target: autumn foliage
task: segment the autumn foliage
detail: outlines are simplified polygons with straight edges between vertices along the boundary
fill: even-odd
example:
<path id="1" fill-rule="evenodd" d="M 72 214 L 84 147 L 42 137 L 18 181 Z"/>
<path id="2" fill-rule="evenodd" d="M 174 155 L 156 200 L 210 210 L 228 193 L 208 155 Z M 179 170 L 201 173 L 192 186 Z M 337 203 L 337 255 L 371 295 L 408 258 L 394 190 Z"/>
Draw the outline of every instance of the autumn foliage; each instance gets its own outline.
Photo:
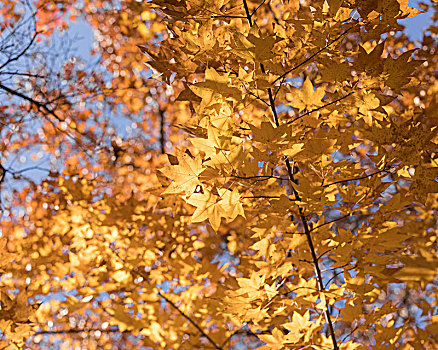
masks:
<path id="1" fill-rule="evenodd" d="M 408 0 L 314 0 L 255 0 L 47 1 L 22 2 L 1 0 L 0 11 L 0 186 L 1 190 L 0 281 L 0 349 L 334 349 L 438 349 L 437 212 L 438 208 L 437 117 L 437 26 L 431 24 L 420 43 L 407 38 L 402 23 L 427 10 L 436 24 L 438 2 L 420 3 L 420 10 L 408 6 Z M 76 20 L 94 30 L 94 42 L 87 57 L 80 59 L 74 38 L 66 39 Z"/>

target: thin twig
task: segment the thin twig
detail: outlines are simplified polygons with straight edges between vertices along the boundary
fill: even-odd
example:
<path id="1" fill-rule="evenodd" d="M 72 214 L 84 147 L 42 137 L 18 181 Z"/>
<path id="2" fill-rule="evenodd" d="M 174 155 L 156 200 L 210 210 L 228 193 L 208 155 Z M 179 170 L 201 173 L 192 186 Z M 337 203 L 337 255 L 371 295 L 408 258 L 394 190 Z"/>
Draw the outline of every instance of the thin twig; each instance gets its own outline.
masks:
<path id="1" fill-rule="evenodd" d="M 246 92 L 255 98 L 255 99 L 260 101 L 269 107 L 270 106 L 269 103 L 264 100 L 259 96 L 254 93 L 247 88 L 244 82 L 240 79 L 238 75 L 240 75 L 234 69 L 230 67 L 230 70 L 232 71 L 227 71 L 225 65 L 224 66 L 225 72 L 231 74 L 235 74 L 242 84 L 242 87 L 245 88 Z"/>
<path id="2" fill-rule="evenodd" d="M 32 38 L 26 47 L 18 54 L 14 57 L 10 58 L 4 63 L 0 66 L 0 69 L 4 68 L 6 66 L 12 62 L 17 60 L 21 57 L 27 52 L 34 42 L 39 32 L 35 32 Z"/>
<path id="3" fill-rule="evenodd" d="M 344 272 L 343 270 L 340 271 L 334 274 L 334 276 L 333 276 L 326 282 L 325 287 L 326 288 L 328 287 L 330 282 L 336 278 L 338 276 Z"/>
<path id="4" fill-rule="evenodd" d="M 315 227 L 314 227 L 310 230 L 311 232 L 316 230 L 317 229 L 326 225 L 328 225 L 341 220 L 353 215 L 355 214 L 347 214 L 343 216 L 322 224 Z"/>
<path id="5" fill-rule="evenodd" d="M 274 178 L 272 179 L 284 180 L 284 181 L 288 180 L 288 179 L 271 175 L 263 175 L 247 176 L 231 175 L 230 177 L 247 180 L 254 179 L 256 179 L 260 181 L 268 180 Z"/>
<path id="6" fill-rule="evenodd" d="M 40 335 L 47 334 L 68 334 L 75 333 L 92 332 L 111 333 L 131 333 L 131 332 L 127 330 L 121 331 L 118 329 L 110 329 L 112 328 L 102 329 L 95 328 L 93 329 L 72 329 L 52 330 L 44 330 L 38 331 L 33 334 L 34 336 L 37 335 L 42 334 Z"/>
<path id="7" fill-rule="evenodd" d="M 383 169 L 370 174 L 366 174 L 362 176 L 356 178 L 352 178 L 348 179 L 340 180 L 327 184 L 320 186 L 324 188 L 331 186 L 332 185 L 333 185 L 346 182 L 354 181 L 364 179 L 381 173 L 384 172 L 391 174 L 393 173 L 387 170 L 388 169 Z"/>
<path id="8" fill-rule="evenodd" d="M 21 173 L 33 170 L 45 171 L 49 172 L 52 170 L 45 168 L 44 168 L 37 166 L 32 166 L 18 170 L 14 170 L 6 169 L 6 172 L 8 172 L 13 176 L 21 174 Z"/>
<path id="9" fill-rule="evenodd" d="M 0 75 L 8 75 L 23 76 L 35 78 L 39 78 L 43 79 L 47 78 L 45 76 L 37 75 L 38 74 L 24 73 L 16 72 L 2 71 L 1 73 L 0 71 Z"/>
<path id="10" fill-rule="evenodd" d="M 354 25 L 349 28 L 343 32 L 330 42 L 306 59 L 292 68 L 288 70 L 284 73 L 274 80 L 272 84 L 274 84 L 279 80 L 288 75 L 288 74 L 302 66 L 311 60 L 316 56 L 322 52 L 333 44 L 340 39 L 351 30 L 354 26 Z"/>
<path id="11" fill-rule="evenodd" d="M 25 100 L 36 106 L 38 109 L 42 109 L 51 115 L 56 119 L 61 122 L 65 121 L 60 117 L 51 109 L 44 104 L 38 101 L 37 101 L 30 97 L 21 93 L 21 92 L 14 90 L 0 83 L 0 88 L 9 93 Z"/>
<path id="12" fill-rule="evenodd" d="M 192 318 L 185 313 L 172 301 L 160 290 L 158 288 L 158 295 L 164 300 L 182 316 L 198 330 L 200 334 L 204 337 L 213 345 L 215 349 L 222 350 L 222 347 L 217 344 Z M 149 278 L 141 272 L 143 271 L 137 269 L 137 268 L 133 267 L 130 271 L 138 277 L 142 277 L 145 281 Z M 127 266 L 124 260 L 114 249 L 109 246 L 110 250 L 115 254 L 118 259 L 121 260 L 124 265 Z"/>
<path id="13" fill-rule="evenodd" d="M 356 326 L 356 327 L 352 329 L 349 333 L 344 336 L 342 340 L 342 343 L 350 336 L 360 327 L 358 326 Z"/>
<path id="14" fill-rule="evenodd" d="M 251 17 L 254 16 L 254 15 L 260 7 L 264 4 L 266 0 L 263 0 L 252 12 L 250 15 Z M 246 19 L 247 17 L 245 16 L 244 18 Z M 268 4 L 269 6 L 269 3 Z"/>
<path id="15" fill-rule="evenodd" d="M 309 111 L 291 120 L 286 122 L 286 124 L 291 124 L 298 120 L 303 118 L 303 117 L 311 114 L 322 109 L 327 107 L 340 101 L 355 93 L 355 91 L 352 91 L 347 94 L 331 102 L 319 107 Z"/>

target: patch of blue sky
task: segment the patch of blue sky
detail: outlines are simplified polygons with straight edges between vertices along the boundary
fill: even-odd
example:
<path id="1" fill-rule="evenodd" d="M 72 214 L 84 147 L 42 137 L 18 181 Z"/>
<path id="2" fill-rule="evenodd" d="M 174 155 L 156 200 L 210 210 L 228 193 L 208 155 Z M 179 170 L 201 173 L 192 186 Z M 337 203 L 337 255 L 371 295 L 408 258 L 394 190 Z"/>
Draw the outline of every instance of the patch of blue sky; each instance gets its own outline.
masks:
<path id="1" fill-rule="evenodd" d="M 70 296 L 73 297 L 77 297 L 78 293 L 76 289 L 75 289 L 68 291 L 64 292 L 60 292 L 52 293 L 54 292 L 49 292 L 46 294 L 42 294 L 36 295 L 32 298 L 36 301 L 44 303 L 49 302 L 52 300 L 55 300 L 61 302 L 65 302 L 69 299 L 66 297 Z"/>
<path id="2" fill-rule="evenodd" d="M 412 40 L 420 41 L 423 37 L 423 33 L 426 32 L 428 27 L 433 24 L 432 18 L 433 10 L 431 7 L 427 12 L 421 13 L 414 17 L 400 20 L 398 22 L 405 27 L 404 31 L 408 37 Z M 409 0 L 409 6 L 416 8 L 421 9 L 419 5 L 420 0 Z"/>
<path id="3" fill-rule="evenodd" d="M 4 184 L 7 190 L 2 191 L 3 201 L 7 203 L 12 200 L 8 196 L 15 190 L 20 190 L 29 182 L 25 181 L 7 181 L 14 178 L 19 173 L 23 175 L 24 180 L 28 179 L 37 183 L 47 176 L 48 169 L 63 165 L 61 164 L 55 164 L 53 157 L 49 157 L 45 155 L 41 145 L 34 145 L 11 153 L 6 158 L 3 154 L 2 164 L 8 170 Z M 52 38 L 39 46 L 35 45 L 29 52 L 37 52 L 37 48 L 46 50 L 48 55 L 47 59 L 38 58 L 32 62 L 24 56 L 12 64 L 5 67 L 6 71 L 17 72 L 25 71 L 32 66 L 31 72 L 37 73 L 36 69 L 42 64 L 47 63 L 50 71 L 60 71 L 64 62 L 53 58 L 60 53 L 60 49 L 65 49 L 66 42 L 72 43 L 67 49 L 72 52 L 79 53 L 82 46 L 77 42 L 85 39 L 85 47 L 91 43 L 89 33 L 80 37 L 75 28 L 80 28 L 84 32 L 85 25 L 79 27 L 75 27 L 67 33 L 57 33 Z M 26 123 L 26 127 L 23 131 L 20 127 L 12 137 L 11 142 L 16 138 L 25 138 L 33 132 L 39 133 L 43 124 L 41 120 L 36 117 L 34 113 L 29 112 L 22 121 Z M 15 75 L 10 75 L 9 78 L 2 79 L 2 83 L 7 83 L 11 88 L 18 89 L 18 83 L 22 83 L 22 77 Z M 24 90 L 20 90 L 20 93 L 29 94 L 33 87 L 25 85 L 24 83 Z M 24 215 L 23 208 L 14 208 L 10 209 L 20 216 Z M 4 127 L 4 132 L 11 131 L 17 126 L 13 125 Z M 22 102 L 19 98 L 15 97 L 12 100 L 18 105 Z M 3 218 L 9 214 L 7 210 L 1 213 Z M 9 100 L 4 100 L 0 102 L 9 104 Z M 4 32 L 0 39 L 4 40 Z M 63 55 L 68 55 L 68 52 L 63 52 Z M 13 109 L 9 110 L 14 113 Z M 76 44 L 72 42 L 76 40 Z"/>
<path id="4" fill-rule="evenodd" d="M 73 22 L 69 21 L 70 28 L 64 32 L 57 31 L 49 38 L 45 39 L 37 47 L 45 49 L 50 57 L 49 70 L 53 72 L 61 71 L 64 63 L 69 60 L 76 61 L 78 68 L 90 72 L 104 71 L 98 63 L 100 59 L 100 54 L 91 55 L 91 50 L 95 44 L 94 34 L 90 25 L 79 17 L 77 21 Z M 55 168 L 61 171 L 65 167 L 62 162 L 54 164 L 53 160 L 46 157 L 39 157 L 38 163 L 32 160 L 31 155 L 42 152 L 41 145 L 30 148 L 22 149 L 2 160 L 6 169 L 17 172 L 27 169 L 26 174 L 32 181 L 38 183 L 47 176 L 47 171 L 41 170 Z M 101 110 L 104 119 L 111 122 L 117 136 L 122 138 L 133 137 L 138 137 L 140 132 L 136 125 L 144 119 L 142 113 L 128 115 L 122 111 L 122 107 L 115 107 L 115 113 L 101 102 L 88 103 L 86 107 L 96 111 Z M 30 112 L 27 126 L 29 130 L 39 130 L 43 123 Z M 9 191 L 3 191 L 11 193 L 15 190 L 19 190 L 25 186 L 27 182 L 19 181 L 5 181 L 7 187 L 10 186 Z M 24 71 L 31 66 L 27 60 L 22 60 L 17 63 L 17 67 Z M 109 82 L 113 79 L 113 75 L 107 72 L 103 77 Z M 13 167 L 16 158 L 23 160 L 18 167 Z M 6 175 L 6 180 L 11 180 L 14 174 L 9 171 Z M 138 73 L 144 77 L 150 77 L 150 71 Z M 61 51 L 64 59 L 51 59 L 58 56 Z M 89 120 L 88 127 L 93 126 L 93 121 Z M 158 149 L 159 143 L 150 147 Z M 142 133 L 142 137 L 148 140 L 148 136 Z M 17 86 L 18 81 L 16 76 L 14 86 Z M 69 82 L 62 82 L 67 87 Z M 75 103 L 75 96 L 70 100 Z M 25 136 L 22 132 L 20 137 Z"/>
<path id="5" fill-rule="evenodd" d="M 221 268 L 228 264 L 229 265 L 225 267 L 224 271 L 228 272 L 229 273 L 235 273 L 236 271 L 235 266 L 239 265 L 240 261 L 238 257 L 229 252 L 227 245 L 225 242 L 221 242 L 221 244 L 220 248 L 222 249 L 222 253 L 220 254 L 216 254 L 213 258 L 210 264 L 214 264 L 218 263 L 218 267 Z"/>

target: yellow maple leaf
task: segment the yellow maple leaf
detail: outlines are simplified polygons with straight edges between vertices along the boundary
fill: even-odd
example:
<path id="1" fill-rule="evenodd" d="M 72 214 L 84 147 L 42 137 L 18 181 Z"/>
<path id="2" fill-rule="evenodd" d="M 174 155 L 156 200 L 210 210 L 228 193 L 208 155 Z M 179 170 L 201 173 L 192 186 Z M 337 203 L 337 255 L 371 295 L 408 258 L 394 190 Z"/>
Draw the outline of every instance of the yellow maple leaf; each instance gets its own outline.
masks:
<path id="1" fill-rule="evenodd" d="M 262 341 L 266 343 L 266 346 L 265 346 L 261 348 L 264 349 L 279 350 L 283 348 L 285 340 L 285 336 L 281 330 L 277 328 L 274 328 L 273 332 L 272 330 L 272 335 L 268 334 L 258 336 Z"/>
<path id="2" fill-rule="evenodd" d="M 177 157 L 179 164 L 159 169 L 161 173 L 173 181 L 167 189 L 162 194 L 184 194 L 193 193 L 198 185 L 200 186 L 199 176 L 205 169 L 202 165 L 202 160 L 199 158 L 193 158 L 185 153 Z"/>
<path id="3" fill-rule="evenodd" d="M 196 207 L 196 209 L 191 218 L 191 222 L 201 222 L 207 219 L 209 219 L 211 225 L 214 230 L 217 231 L 220 225 L 221 219 L 224 216 L 222 206 L 218 202 L 219 197 L 211 192 L 207 189 L 203 189 L 203 193 L 193 193 L 187 201 L 187 203 Z"/>
<path id="4" fill-rule="evenodd" d="M 207 127 L 208 138 L 191 138 L 190 141 L 198 150 L 205 152 L 207 157 L 211 157 L 217 155 L 220 150 L 229 150 L 230 146 L 231 136 L 226 133 L 225 134 L 220 130 L 211 125 Z"/>
<path id="5" fill-rule="evenodd" d="M 321 87 L 314 89 L 313 85 L 309 78 L 307 78 L 303 83 L 301 90 L 297 88 L 292 88 L 290 93 L 287 94 L 287 98 L 292 101 L 289 103 L 294 107 L 300 110 L 307 109 L 311 109 L 322 105 L 322 99 L 325 94 L 325 89 Z"/>
<path id="6" fill-rule="evenodd" d="M 304 315 L 302 315 L 296 311 L 295 310 L 292 318 L 292 322 L 284 324 L 283 326 L 288 330 L 294 332 L 299 332 L 303 330 L 307 330 L 308 327 L 313 323 L 310 319 L 310 315 L 308 309 Z"/>
<path id="7" fill-rule="evenodd" d="M 235 87 L 230 86 L 229 81 L 229 76 L 227 73 L 223 74 L 219 74 L 214 68 L 207 68 L 205 71 L 205 81 L 189 86 L 193 93 L 194 93 L 202 99 L 200 107 L 200 111 L 203 111 L 205 108 L 224 101 L 224 99 L 239 100 L 241 99 L 241 90 Z"/>
<path id="8" fill-rule="evenodd" d="M 221 206 L 223 215 L 227 218 L 227 221 L 231 221 L 235 219 L 239 215 L 245 217 L 244 211 L 240 199 L 241 197 L 237 189 L 230 191 L 226 189 L 217 189 L 221 199 L 218 204 Z"/>
<path id="9" fill-rule="evenodd" d="M 269 144 L 282 144 L 286 142 L 286 136 L 290 130 L 290 126 L 284 124 L 276 128 L 271 122 L 262 122 L 260 128 L 258 128 L 253 125 L 249 124 L 249 126 L 254 136 L 254 140 L 262 143 Z"/>

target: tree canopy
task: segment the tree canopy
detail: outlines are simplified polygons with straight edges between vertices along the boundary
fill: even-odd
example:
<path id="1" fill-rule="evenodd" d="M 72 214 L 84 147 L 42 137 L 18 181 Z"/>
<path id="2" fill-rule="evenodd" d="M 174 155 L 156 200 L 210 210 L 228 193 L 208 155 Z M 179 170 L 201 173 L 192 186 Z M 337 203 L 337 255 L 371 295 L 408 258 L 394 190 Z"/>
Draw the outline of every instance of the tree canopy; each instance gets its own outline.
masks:
<path id="1" fill-rule="evenodd" d="M 1 192 L 0 275 L 0 349 L 318 349 L 437 349 L 438 343 L 437 211 L 438 207 L 437 112 L 437 1 L 420 2 L 418 8 L 410 7 L 407 0 L 263 0 L 39 1 L 0 0 L 0 188 Z M 423 41 L 413 41 L 405 34 L 403 24 L 426 10 L 432 17 L 432 24 L 423 31 Z M 76 46 L 79 39 L 71 32 L 80 25 L 94 34 L 90 49 Z"/>

